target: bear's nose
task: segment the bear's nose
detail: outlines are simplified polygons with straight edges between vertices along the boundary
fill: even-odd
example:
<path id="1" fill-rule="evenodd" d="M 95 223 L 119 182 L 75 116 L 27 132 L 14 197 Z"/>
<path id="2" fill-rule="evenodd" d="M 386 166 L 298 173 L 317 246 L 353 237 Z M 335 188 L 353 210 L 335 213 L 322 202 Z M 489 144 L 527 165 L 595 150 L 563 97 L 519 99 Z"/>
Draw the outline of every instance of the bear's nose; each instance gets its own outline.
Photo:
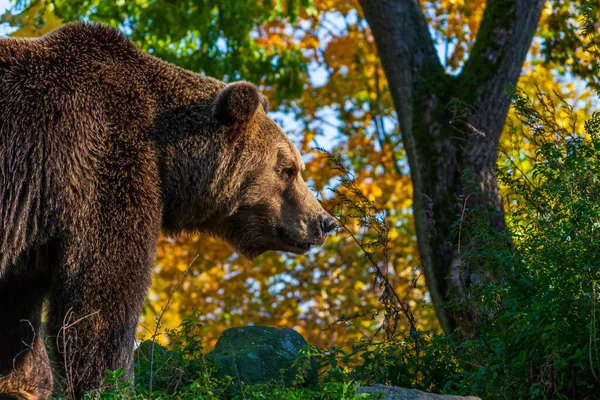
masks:
<path id="1" fill-rule="evenodd" d="M 320 225 L 322 232 L 326 234 L 333 230 L 336 226 L 334 219 L 329 215 L 327 214 L 322 214 L 319 219 L 320 219 Z"/>

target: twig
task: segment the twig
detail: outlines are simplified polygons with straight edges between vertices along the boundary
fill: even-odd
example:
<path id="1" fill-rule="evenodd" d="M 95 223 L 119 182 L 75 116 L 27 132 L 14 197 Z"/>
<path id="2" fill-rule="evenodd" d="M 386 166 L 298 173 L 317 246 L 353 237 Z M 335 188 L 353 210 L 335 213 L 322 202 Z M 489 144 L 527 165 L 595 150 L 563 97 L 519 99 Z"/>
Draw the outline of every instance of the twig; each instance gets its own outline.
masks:
<path id="1" fill-rule="evenodd" d="M 72 308 L 69 308 L 65 314 L 62 325 L 58 332 L 56 339 L 57 343 L 57 349 L 60 349 L 59 340 L 62 336 L 63 348 L 63 359 L 66 383 L 66 385 L 70 393 L 71 398 L 76 398 L 73 385 L 72 368 L 68 359 L 68 351 L 67 344 L 72 341 L 72 336 L 67 337 L 67 331 L 88 317 L 99 314 L 99 310 L 86 315 L 71 323 L 70 321 L 73 314 Z"/>
<path id="2" fill-rule="evenodd" d="M 193 264 L 199 256 L 199 254 L 197 254 L 192 261 L 191 261 L 183 272 L 170 294 L 165 305 L 162 310 L 157 320 L 157 323 L 154 332 L 152 336 L 152 345 L 150 353 L 150 360 L 149 383 L 149 392 L 148 396 L 151 397 L 152 393 L 153 367 L 155 345 L 156 343 L 156 338 L 158 335 L 158 330 L 160 326 L 161 321 L 168 307 L 173 296 L 176 291 L 189 270 Z"/>

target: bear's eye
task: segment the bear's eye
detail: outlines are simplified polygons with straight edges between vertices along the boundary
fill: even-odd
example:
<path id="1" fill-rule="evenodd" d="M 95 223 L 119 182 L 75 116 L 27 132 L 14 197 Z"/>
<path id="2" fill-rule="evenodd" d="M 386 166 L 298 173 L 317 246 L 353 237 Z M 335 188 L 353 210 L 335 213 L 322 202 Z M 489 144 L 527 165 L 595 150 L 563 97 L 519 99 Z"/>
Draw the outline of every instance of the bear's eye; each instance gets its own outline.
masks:
<path id="1" fill-rule="evenodd" d="M 296 174 L 296 170 L 294 168 L 288 167 L 289 168 L 284 168 L 282 171 L 282 176 L 289 179 L 293 178 Z"/>

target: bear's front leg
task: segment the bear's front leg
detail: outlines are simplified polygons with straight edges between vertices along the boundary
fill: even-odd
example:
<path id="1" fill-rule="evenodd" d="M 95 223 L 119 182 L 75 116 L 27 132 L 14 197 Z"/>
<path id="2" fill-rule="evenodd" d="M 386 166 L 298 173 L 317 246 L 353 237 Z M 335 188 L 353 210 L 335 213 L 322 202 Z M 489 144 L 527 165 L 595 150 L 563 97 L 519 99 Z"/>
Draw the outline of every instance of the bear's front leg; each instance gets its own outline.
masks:
<path id="1" fill-rule="evenodd" d="M 0 276 L 0 398 L 5 399 L 33 398 L 38 399 L 50 399 L 53 388 L 52 372 L 42 336 L 41 321 L 42 308 L 44 299 L 49 291 L 51 282 L 45 269 L 45 260 L 40 257 L 43 252 L 32 251 L 22 257 L 14 264 L 10 265 Z"/>
<path id="2" fill-rule="evenodd" d="M 151 235 L 141 232 L 126 234 L 106 228 L 102 233 L 98 231 L 92 245 L 84 245 L 87 235 L 82 235 L 83 244 L 77 239 L 66 249 L 64 265 L 50 297 L 49 322 L 49 333 L 55 338 L 54 357 L 59 366 L 59 376 L 63 383 L 65 398 L 79 399 L 87 392 L 101 387 L 106 376 L 106 370 L 126 369 L 123 378 L 133 382 L 133 355 L 136 329 L 141 309 L 150 281 L 150 274 L 155 258 L 155 251 L 158 229 Z"/>

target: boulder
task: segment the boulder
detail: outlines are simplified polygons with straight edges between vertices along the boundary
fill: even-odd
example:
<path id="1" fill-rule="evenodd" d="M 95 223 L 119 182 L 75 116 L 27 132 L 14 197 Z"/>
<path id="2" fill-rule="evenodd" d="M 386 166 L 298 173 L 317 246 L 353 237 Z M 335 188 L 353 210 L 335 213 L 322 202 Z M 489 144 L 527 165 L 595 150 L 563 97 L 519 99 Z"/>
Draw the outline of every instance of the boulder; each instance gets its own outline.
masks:
<path id="1" fill-rule="evenodd" d="M 233 377 L 235 382 L 239 380 L 251 385 L 267 383 L 273 380 L 283 379 L 284 384 L 289 385 L 295 381 L 299 373 L 298 366 L 292 367 L 301 349 L 309 344 L 298 332 L 288 328 L 280 329 L 263 326 L 245 326 L 247 327 L 232 328 L 223 332 L 213 349 L 208 356 L 217 366 L 219 374 Z M 306 360 L 305 366 L 299 367 L 305 370 L 307 374 L 304 383 L 309 384 L 317 381 L 317 372 L 316 363 L 312 360 Z"/>
<path id="2" fill-rule="evenodd" d="M 169 349 L 157 343 L 150 340 L 146 340 L 137 347 L 134 352 L 134 358 L 135 362 L 142 363 L 149 363 L 151 359 L 155 362 L 162 363 L 168 362 L 173 359 L 178 357 L 176 353 Z"/>
<path id="3" fill-rule="evenodd" d="M 480 398 L 471 396 L 466 397 L 449 395 L 443 395 L 424 392 L 418 390 L 401 388 L 401 387 L 377 385 L 366 387 L 362 387 L 357 390 L 356 394 L 367 393 L 377 395 L 381 393 L 383 397 L 375 397 L 382 400 L 481 400 Z"/>
<path id="4" fill-rule="evenodd" d="M 168 389 L 173 376 L 177 376 L 175 372 L 181 370 L 181 357 L 175 352 L 161 345 L 150 340 L 146 340 L 137 347 L 134 352 L 135 380 L 136 384 L 140 384 L 145 387 L 149 387 L 150 377 L 150 366 L 152 363 L 152 384 L 153 388 Z"/>

